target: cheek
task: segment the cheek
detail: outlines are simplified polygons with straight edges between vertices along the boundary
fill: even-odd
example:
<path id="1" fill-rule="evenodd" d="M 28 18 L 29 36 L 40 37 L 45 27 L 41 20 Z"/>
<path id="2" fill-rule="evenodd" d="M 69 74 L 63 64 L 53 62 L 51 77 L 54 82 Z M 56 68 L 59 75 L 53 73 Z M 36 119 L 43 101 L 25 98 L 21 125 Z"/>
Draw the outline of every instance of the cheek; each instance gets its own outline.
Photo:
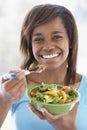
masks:
<path id="1" fill-rule="evenodd" d="M 33 49 L 33 54 L 35 58 L 36 56 L 36 52 L 34 48 Z"/>
<path id="2" fill-rule="evenodd" d="M 69 54 L 69 46 L 67 44 L 64 48 L 64 57 L 67 58 Z"/>
<path id="3" fill-rule="evenodd" d="M 65 58 L 67 59 L 69 55 L 69 48 L 66 52 Z"/>
<path id="4" fill-rule="evenodd" d="M 66 54 L 69 54 L 69 46 L 66 46 L 65 48 Z"/>
<path id="5" fill-rule="evenodd" d="M 33 56 L 34 54 L 35 59 L 37 59 L 38 55 L 38 51 L 39 51 L 37 46 L 32 46 Z"/>
<path id="6" fill-rule="evenodd" d="M 35 51 L 36 49 L 34 48 L 36 47 L 32 45 L 32 51 L 35 58 Z"/>
<path id="7" fill-rule="evenodd" d="M 69 44 L 67 40 L 65 43 L 64 49 L 65 48 L 66 53 L 69 53 Z"/>
<path id="8" fill-rule="evenodd" d="M 66 48 L 65 53 L 66 57 L 68 57 L 69 53 L 69 48 Z"/>

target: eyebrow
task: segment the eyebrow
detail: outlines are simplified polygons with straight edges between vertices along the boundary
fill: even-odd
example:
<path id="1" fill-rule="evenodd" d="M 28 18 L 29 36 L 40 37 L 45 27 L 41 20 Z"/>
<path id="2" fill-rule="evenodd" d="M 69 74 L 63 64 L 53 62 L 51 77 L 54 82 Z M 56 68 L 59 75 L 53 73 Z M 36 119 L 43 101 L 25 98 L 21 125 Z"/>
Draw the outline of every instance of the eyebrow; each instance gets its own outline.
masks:
<path id="1" fill-rule="evenodd" d="M 53 31 L 52 34 L 63 33 L 60 31 Z"/>
<path id="2" fill-rule="evenodd" d="M 32 35 L 34 36 L 41 36 L 42 34 L 43 33 L 39 33 L 37 32 Z M 53 31 L 52 34 L 61 34 L 63 32 L 57 31 Z"/>

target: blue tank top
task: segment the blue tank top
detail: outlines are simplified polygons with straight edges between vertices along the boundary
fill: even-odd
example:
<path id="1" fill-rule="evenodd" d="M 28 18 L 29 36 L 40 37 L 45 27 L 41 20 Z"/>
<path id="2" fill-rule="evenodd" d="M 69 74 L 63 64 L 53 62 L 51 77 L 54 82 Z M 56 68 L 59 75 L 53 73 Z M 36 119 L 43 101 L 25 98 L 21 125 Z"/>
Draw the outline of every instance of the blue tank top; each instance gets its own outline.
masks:
<path id="1" fill-rule="evenodd" d="M 27 103 L 30 102 L 26 94 L 25 94 L 21 100 L 17 103 L 13 105 L 11 110 L 12 112 L 12 116 L 15 128 L 15 130 L 55 130 L 46 120 L 42 120 L 40 119 L 28 108 Z M 83 76 L 79 87 L 78 90 L 81 95 L 80 100 L 80 102 L 77 113 L 76 122 L 77 130 L 87 130 L 87 114 L 86 116 L 87 112 L 87 77 L 85 76 Z"/>

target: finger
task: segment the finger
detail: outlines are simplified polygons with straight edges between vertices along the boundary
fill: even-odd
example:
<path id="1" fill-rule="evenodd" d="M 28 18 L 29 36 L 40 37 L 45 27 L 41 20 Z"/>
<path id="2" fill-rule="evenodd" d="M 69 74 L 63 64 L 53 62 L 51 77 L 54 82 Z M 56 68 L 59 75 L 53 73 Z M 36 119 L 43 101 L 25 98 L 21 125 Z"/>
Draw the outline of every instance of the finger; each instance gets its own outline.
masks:
<path id="1" fill-rule="evenodd" d="M 24 76 L 23 78 L 16 82 L 14 86 L 13 84 L 13 88 L 12 86 L 10 90 L 14 88 L 15 89 L 20 87 L 23 86 L 24 83 L 25 88 L 27 88 L 27 84 L 26 79 Z"/>
<path id="2" fill-rule="evenodd" d="M 26 89 L 26 84 L 24 80 L 22 80 L 15 85 L 16 86 L 11 87 L 11 89 L 7 91 L 11 94 L 10 95 L 14 97 L 18 94 L 20 94 L 20 92 L 22 89 Z"/>
<path id="3" fill-rule="evenodd" d="M 24 83 L 19 85 L 21 86 L 19 87 L 18 85 L 16 88 L 12 88 L 11 90 L 5 92 L 5 91 L 4 89 L 5 100 L 8 101 L 17 101 L 22 97 L 24 93 L 26 88 Z M 17 89 L 17 87 L 18 87 L 18 88 Z"/>
<path id="4" fill-rule="evenodd" d="M 26 88 L 24 87 L 24 83 L 21 87 L 20 85 L 20 89 L 19 87 L 18 92 L 15 93 L 14 97 L 11 98 L 15 99 L 16 102 L 21 99 L 25 92 Z"/>
<path id="5" fill-rule="evenodd" d="M 29 103 L 27 104 L 28 106 L 32 111 L 34 113 L 41 119 L 45 119 L 43 114 L 37 110 Z"/>
<path id="6" fill-rule="evenodd" d="M 79 104 L 79 102 L 77 102 L 74 107 L 70 112 L 70 114 L 75 115 L 77 111 Z"/>
<path id="7" fill-rule="evenodd" d="M 44 116 L 45 116 L 46 120 L 50 121 L 48 122 L 55 120 L 56 118 L 56 114 L 55 116 L 48 112 L 45 108 L 41 108 L 41 111 Z"/>
<path id="8" fill-rule="evenodd" d="M 15 70 L 10 70 L 9 73 L 13 73 L 20 72 L 22 70 L 20 68 Z"/>
<path id="9" fill-rule="evenodd" d="M 22 70 L 12 70 L 8 73 L 6 73 L 1 76 L 1 81 L 2 83 L 8 80 L 9 80 L 9 74 L 16 73 L 20 72 Z"/>
<path id="10" fill-rule="evenodd" d="M 8 80 L 3 84 L 6 88 L 6 90 L 10 90 L 11 88 L 15 86 L 22 80 L 23 80 L 24 76 L 24 72 L 19 72 L 15 78 L 11 80 Z"/>
<path id="11" fill-rule="evenodd" d="M 45 108 L 41 108 L 41 111 L 44 116 L 49 123 L 53 122 L 57 120 L 66 115 L 66 113 L 60 114 L 55 115 L 48 112 Z"/>
<path id="12" fill-rule="evenodd" d="M 2 75 L 1 82 L 2 83 L 3 83 L 7 81 L 9 79 L 7 78 L 5 79 Z"/>

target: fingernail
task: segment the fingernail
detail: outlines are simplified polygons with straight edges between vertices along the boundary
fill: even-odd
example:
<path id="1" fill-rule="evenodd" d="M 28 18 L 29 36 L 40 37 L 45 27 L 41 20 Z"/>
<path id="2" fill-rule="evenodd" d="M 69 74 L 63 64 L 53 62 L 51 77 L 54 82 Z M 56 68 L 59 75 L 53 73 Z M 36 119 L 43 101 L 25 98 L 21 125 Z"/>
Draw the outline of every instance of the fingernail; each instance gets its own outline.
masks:
<path id="1" fill-rule="evenodd" d="M 26 104 L 28 108 L 30 108 L 30 104 L 28 103 Z"/>
<path id="2" fill-rule="evenodd" d="M 44 116 L 45 114 L 45 112 L 43 108 L 41 108 L 41 111 Z"/>

